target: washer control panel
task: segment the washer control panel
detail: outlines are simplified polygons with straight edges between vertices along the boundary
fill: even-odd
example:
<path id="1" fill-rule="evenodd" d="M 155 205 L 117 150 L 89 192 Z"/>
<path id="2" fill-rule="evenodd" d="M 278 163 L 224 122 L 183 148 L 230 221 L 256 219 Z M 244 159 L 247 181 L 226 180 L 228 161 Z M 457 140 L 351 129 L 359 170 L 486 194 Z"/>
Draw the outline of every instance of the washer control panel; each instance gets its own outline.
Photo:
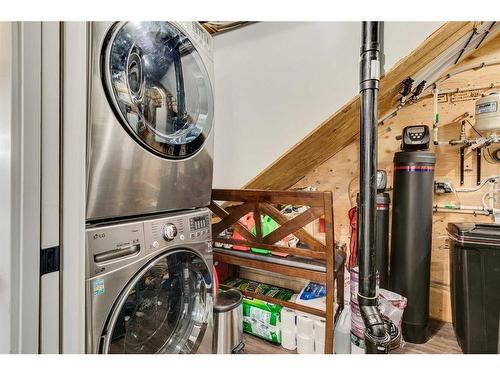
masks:
<path id="1" fill-rule="evenodd" d="M 112 223 L 91 225 L 86 228 L 86 247 L 87 259 L 86 276 L 90 278 L 112 271 L 149 254 L 167 247 L 187 245 L 191 243 L 200 243 L 207 242 L 210 250 L 211 242 L 211 212 L 206 208 L 181 213 L 177 212 L 159 217 L 152 217 L 141 222 L 119 221 Z"/>
<path id="2" fill-rule="evenodd" d="M 154 251 L 175 244 L 179 244 L 193 242 L 202 242 L 211 240 L 211 221 L 210 212 L 207 208 L 202 210 L 198 210 L 192 213 L 179 215 L 178 213 L 171 216 L 149 220 L 144 222 L 144 229 L 146 242 L 146 246 L 149 251 Z"/>
<path id="3" fill-rule="evenodd" d="M 204 214 L 198 216 L 190 217 L 189 219 L 190 233 L 189 238 L 194 239 L 202 237 L 210 233 L 210 216 Z"/>

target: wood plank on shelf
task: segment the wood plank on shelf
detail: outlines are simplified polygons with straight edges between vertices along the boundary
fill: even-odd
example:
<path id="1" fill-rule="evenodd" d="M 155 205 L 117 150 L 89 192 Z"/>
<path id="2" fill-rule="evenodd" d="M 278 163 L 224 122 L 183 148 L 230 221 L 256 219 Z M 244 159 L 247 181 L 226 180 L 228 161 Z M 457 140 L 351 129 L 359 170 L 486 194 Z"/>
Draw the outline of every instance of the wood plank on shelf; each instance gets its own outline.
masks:
<path id="1" fill-rule="evenodd" d="M 245 202 L 249 201 L 262 203 L 303 205 L 313 207 L 323 207 L 323 198 L 324 192 L 308 192 L 306 193 L 298 191 L 284 191 L 253 189 L 236 190 L 228 189 L 214 189 L 212 192 L 212 201 Z"/>
<path id="2" fill-rule="evenodd" d="M 316 271 L 303 269 L 303 268 L 294 267 L 273 263 L 255 259 L 249 259 L 233 255 L 225 254 L 220 252 L 214 251 L 214 260 L 234 265 L 267 270 L 271 272 L 280 273 L 287 276 L 302 278 L 321 283 L 326 283 L 326 277 L 325 272 Z"/>
<path id="3" fill-rule="evenodd" d="M 324 196 L 325 212 L 325 225 L 326 243 L 333 248 L 326 250 L 327 257 L 326 259 L 327 269 L 337 269 L 335 266 L 336 261 L 334 245 L 335 243 L 333 225 L 334 227 L 333 206 L 333 198 L 332 194 Z M 326 296 L 326 317 L 325 334 L 326 338 L 325 353 L 333 353 L 334 349 L 333 345 L 334 337 L 334 316 L 334 295 L 332 293 Z M 334 273 L 327 273 L 326 278 L 326 285 L 327 289 L 334 290 L 335 286 L 336 275 L 339 273 L 343 274 L 343 271 Z M 338 299 L 339 308 L 338 312 L 342 310 L 344 306 L 343 289 L 344 281 L 342 276 L 341 284 L 342 286 L 338 292 L 340 299 Z M 343 265 L 338 269 L 343 270 Z"/>
<path id="4" fill-rule="evenodd" d="M 259 249 L 259 248 L 298 256 L 322 260 L 326 258 L 325 252 L 316 251 L 297 247 L 287 247 L 264 243 L 260 242 L 246 241 L 236 239 L 219 237 L 215 237 L 212 241 L 225 244 L 237 245 L 255 248 Z"/>

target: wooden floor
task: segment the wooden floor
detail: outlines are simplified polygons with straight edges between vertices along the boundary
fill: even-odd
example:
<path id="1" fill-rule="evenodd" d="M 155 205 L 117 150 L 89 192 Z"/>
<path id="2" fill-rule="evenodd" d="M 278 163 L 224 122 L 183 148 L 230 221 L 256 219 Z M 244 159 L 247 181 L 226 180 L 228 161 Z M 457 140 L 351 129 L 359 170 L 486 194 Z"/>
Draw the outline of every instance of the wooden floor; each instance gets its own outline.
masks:
<path id="1" fill-rule="evenodd" d="M 430 326 L 430 330 L 433 335 L 426 344 L 413 344 L 407 343 L 401 348 L 393 352 L 393 354 L 458 354 L 462 353 L 455 338 L 452 325 L 448 323 L 444 323 L 436 321 L 431 321 Z M 264 340 L 244 333 L 245 351 L 246 354 L 295 354 L 297 351 L 290 351 L 285 349 L 279 345 L 275 345 Z"/>
<path id="2" fill-rule="evenodd" d="M 432 337 L 424 344 L 415 344 L 407 343 L 401 348 L 393 353 L 410 354 L 461 354 L 462 352 L 456 340 L 454 331 L 451 323 L 445 323 L 437 321 L 430 321 L 429 327 Z"/>

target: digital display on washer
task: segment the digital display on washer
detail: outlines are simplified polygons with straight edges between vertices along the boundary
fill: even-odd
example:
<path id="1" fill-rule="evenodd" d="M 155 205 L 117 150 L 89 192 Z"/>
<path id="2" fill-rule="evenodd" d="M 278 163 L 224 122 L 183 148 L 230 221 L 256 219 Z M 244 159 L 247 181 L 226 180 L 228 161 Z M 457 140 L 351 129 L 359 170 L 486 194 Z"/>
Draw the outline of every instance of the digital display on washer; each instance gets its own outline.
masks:
<path id="1" fill-rule="evenodd" d="M 196 216 L 198 217 L 194 217 L 190 218 L 190 229 L 193 230 L 197 230 L 202 229 L 208 227 L 209 223 L 208 218 L 207 216 Z"/>

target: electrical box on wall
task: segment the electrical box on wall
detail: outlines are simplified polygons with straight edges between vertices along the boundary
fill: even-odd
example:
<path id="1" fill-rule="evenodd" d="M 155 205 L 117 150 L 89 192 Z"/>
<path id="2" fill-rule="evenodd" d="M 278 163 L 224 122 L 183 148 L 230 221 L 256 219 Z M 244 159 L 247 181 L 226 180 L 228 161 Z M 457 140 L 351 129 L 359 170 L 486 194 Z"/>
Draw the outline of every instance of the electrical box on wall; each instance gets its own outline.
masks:
<path id="1" fill-rule="evenodd" d="M 443 194 L 452 193 L 453 191 L 452 185 L 451 182 L 443 181 L 435 181 L 434 184 L 434 193 L 437 194 Z"/>

